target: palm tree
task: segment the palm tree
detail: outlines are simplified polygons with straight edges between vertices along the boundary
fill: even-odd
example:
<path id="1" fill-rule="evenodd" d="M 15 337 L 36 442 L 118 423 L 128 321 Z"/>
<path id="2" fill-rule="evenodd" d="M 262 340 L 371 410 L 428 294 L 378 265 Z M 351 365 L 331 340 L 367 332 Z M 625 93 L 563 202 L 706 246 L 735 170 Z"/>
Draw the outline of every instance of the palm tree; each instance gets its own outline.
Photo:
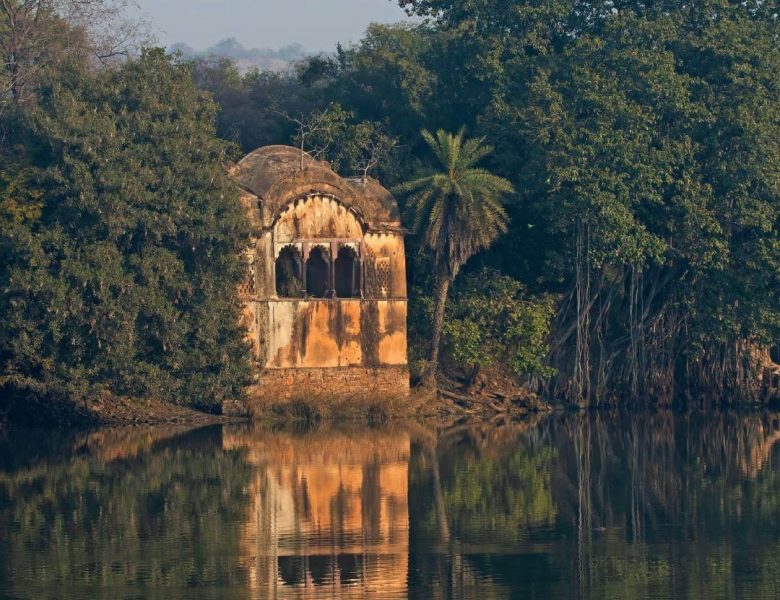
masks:
<path id="1" fill-rule="evenodd" d="M 484 139 L 464 139 L 464 127 L 456 135 L 440 130 L 434 135 L 424 130 L 422 136 L 433 151 L 439 166 L 415 179 L 395 188 L 396 192 L 407 197 L 406 214 L 413 231 L 422 235 L 423 244 L 433 252 L 435 263 L 435 305 L 432 346 L 429 365 L 423 376 L 423 385 L 434 385 L 439 359 L 439 349 L 444 319 L 445 308 L 449 287 L 463 265 L 477 252 L 488 247 L 507 229 L 508 216 L 502 204 L 502 196 L 515 192 L 510 182 L 474 165 L 492 152 L 493 148 L 483 144 Z"/>

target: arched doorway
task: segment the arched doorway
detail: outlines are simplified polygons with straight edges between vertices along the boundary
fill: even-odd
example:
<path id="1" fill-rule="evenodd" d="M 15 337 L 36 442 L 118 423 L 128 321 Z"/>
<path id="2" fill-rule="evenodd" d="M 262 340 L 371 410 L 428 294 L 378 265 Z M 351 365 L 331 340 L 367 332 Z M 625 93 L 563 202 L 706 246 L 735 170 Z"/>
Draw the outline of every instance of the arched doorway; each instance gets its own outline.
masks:
<path id="1" fill-rule="evenodd" d="M 327 297 L 330 290 L 330 279 L 329 258 L 328 254 L 324 248 L 317 246 L 310 251 L 306 264 L 306 295 L 316 298 L 322 298 Z"/>
<path id="2" fill-rule="evenodd" d="M 346 246 L 342 246 L 339 250 L 334 264 L 335 276 L 335 293 L 338 298 L 356 298 L 361 297 L 361 273 L 360 262 L 357 253 L 353 248 Z"/>
<path id="3" fill-rule="evenodd" d="M 296 298 L 303 297 L 304 293 L 303 281 L 302 256 L 298 248 L 291 246 L 285 246 L 281 251 L 275 262 L 276 292 L 278 297 L 287 298 Z"/>

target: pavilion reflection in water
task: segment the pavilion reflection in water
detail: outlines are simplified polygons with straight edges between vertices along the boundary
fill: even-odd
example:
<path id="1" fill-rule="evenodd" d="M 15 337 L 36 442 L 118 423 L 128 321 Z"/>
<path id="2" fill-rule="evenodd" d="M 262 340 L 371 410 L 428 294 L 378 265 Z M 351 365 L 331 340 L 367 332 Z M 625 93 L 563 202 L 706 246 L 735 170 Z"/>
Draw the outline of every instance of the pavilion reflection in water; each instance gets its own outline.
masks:
<path id="1" fill-rule="evenodd" d="M 410 438 L 406 432 L 323 433 L 299 437 L 285 433 L 225 428 L 222 445 L 226 449 L 245 448 L 249 462 L 258 468 L 249 491 L 251 499 L 242 538 L 242 549 L 250 587 L 257 597 L 338 598 L 353 592 L 361 596 L 405 597 L 407 592 L 409 540 L 408 473 Z"/>

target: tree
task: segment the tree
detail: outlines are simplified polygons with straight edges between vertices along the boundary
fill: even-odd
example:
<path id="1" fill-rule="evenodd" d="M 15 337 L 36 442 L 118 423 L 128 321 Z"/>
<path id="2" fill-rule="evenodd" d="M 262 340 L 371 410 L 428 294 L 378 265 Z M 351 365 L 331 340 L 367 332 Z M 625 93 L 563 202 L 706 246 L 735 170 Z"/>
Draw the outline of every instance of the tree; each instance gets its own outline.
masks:
<path id="1" fill-rule="evenodd" d="M 101 63 L 111 62 L 118 58 L 128 58 L 147 37 L 144 20 L 129 17 L 127 10 L 134 5 L 132 0 L 0 0 L 0 55 L 3 65 L 0 75 L 0 107 L 9 100 L 19 103 L 31 98 L 35 89 L 69 62 L 88 63 L 93 61 Z"/>
<path id="2" fill-rule="evenodd" d="M 396 192 L 407 196 L 406 212 L 413 230 L 421 233 L 423 245 L 433 252 L 435 267 L 435 306 L 430 363 L 423 377 L 424 384 L 434 384 L 439 360 L 439 351 L 447 296 L 450 285 L 468 259 L 481 250 L 488 247 L 507 229 L 508 218 L 502 202 L 502 197 L 515 191 L 510 182 L 475 165 L 492 152 L 492 147 L 483 144 L 483 139 L 464 139 L 464 128 L 457 133 L 453 134 L 440 130 L 434 135 L 425 130 L 421 133 L 439 163 L 437 168 L 397 187 Z"/>
<path id="3" fill-rule="evenodd" d="M 319 90 L 306 87 L 294 72 L 264 72 L 252 70 L 243 75 L 230 59 L 198 58 L 189 61 L 191 73 L 198 87 L 211 93 L 219 106 L 217 133 L 221 137 L 237 144 L 244 155 L 262 146 L 278 144 L 287 144 L 296 133 L 298 124 L 286 116 L 300 117 L 325 108 L 331 102 Z"/>
<path id="4" fill-rule="evenodd" d="M 398 141 L 387 133 L 381 123 L 370 121 L 355 122 L 355 114 L 345 110 L 338 104 L 332 104 L 321 111 L 317 111 L 295 118 L 289 117 L 297 126 L 297 132 L 291 141 L 305 153 L 317 159 L 326 159 L 334 170 L 344 175 L 359 176 L 364 182 L 369 174 L 381 168 L 392 168 L 394 152 Z"/>
<path id="5" fill-rule="evenodd" d="M 173 64 L 162 50 L 150 50 L 120 67 L 92 73 L 86 71 L 66 72 L 43 88 L 34 108 L 12 111 L 3 119 L 7 143 L 0 147 L 0 322 L 0 386 L 45 397 L 76 399 L 103 394 L 133 398 L 155 398 L 213 409 L 223 400 L 240 394 L 249 374 L 248 349 L 239 323 L 240 307 L 235 290 L 246 272 L 241 256 L 248 242 L 248 225 L 224 166 L 230 146 L 214 135 L 215 106 L 208 96 L 194 88 L 187 66 Z"/>
<path id="6" fill-rule="evenodd" d="M 286 118 L 295 125 L 296 131 L 293 141 L 300 150 L 300 169 L 303 169 L 305 154 L 319 161 L 328 155 L 329 151 L 346 127 L 346 121 L 348 114 L 337 104 L 328 106 L 321 110 L 316 110 L 307 114 L 302 114 L 296 117 L 285 114 Z"/>

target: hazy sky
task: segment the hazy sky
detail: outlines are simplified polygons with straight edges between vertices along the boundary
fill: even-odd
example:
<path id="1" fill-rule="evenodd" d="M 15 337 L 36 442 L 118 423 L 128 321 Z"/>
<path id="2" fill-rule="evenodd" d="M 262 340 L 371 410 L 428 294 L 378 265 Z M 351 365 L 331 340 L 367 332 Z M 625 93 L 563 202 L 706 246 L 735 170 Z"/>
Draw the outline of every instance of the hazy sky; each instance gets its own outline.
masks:
<path id="1" fill-rule="evenodd" d="M 247 47 L 278 47 L 297 42 L 311 51 L 333 50 L 337 42 L 358 42 L 370 22 L 397 22 L 405 19 L 405 14 L 395 0 L 137 0 L 148 17 L 158 41 L 166 46 L 181 41 L 200 51 L 226 38 L 234 37 Z"/>

